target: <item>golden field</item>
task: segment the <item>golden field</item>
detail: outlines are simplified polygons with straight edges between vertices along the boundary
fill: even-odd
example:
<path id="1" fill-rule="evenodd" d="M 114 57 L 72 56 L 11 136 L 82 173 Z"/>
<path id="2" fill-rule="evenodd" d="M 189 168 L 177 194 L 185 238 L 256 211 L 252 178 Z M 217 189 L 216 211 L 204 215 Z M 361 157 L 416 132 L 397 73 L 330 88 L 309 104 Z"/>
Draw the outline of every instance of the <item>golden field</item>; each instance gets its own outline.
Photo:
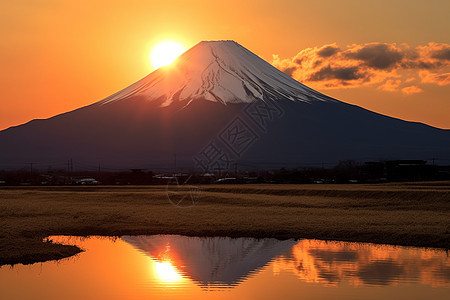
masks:
<path id="1" fill-rule="evenodd" d="M 99 235 L 114 236 L 142 234 L 176 234 L 209 236 L 299 238 L 312 238 L 330 240 L 355 241 L 450 249 L 450 182 L 338 185 L 211 185 L 197 186 L 192 189 L 161 186 L 72 186 L 50 187 L 0 187 L 0 264 L 30 263 L 67 257 L 81 251 L 77 247 L 43 242 L 44 238 L 51 235 Z M 178 207 L 169 201 L 169 196 L 174 203 L 184 198 Z M 195 206 L 186 200 L 194 196 Z"/>

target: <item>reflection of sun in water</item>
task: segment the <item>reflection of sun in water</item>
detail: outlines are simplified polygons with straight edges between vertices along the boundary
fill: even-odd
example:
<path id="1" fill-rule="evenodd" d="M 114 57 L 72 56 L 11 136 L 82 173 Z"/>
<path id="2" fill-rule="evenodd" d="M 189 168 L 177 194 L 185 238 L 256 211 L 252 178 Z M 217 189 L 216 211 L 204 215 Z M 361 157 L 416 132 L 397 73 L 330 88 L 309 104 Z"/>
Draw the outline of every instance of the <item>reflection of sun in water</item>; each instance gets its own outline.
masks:
<path id="1" fill-rule="evenodd" d="M 164 261 L 160 262 L 155 262 L 155 268 L 157 276 L 161 281 L 168 282 L 174 282 L 179 281 L 183 278 L 182 277 L 171 263 L 170 261 Z"/>
<path id="2" fill-rule="evenodd" d="M 165 66 L 169 65 L 180 55 L 186 50 L 184 46 L 178 42 L 172 41 L 165 41 L 159 43 L 153 47 L 150 58 L 152 66 L 156 69 Z"/>

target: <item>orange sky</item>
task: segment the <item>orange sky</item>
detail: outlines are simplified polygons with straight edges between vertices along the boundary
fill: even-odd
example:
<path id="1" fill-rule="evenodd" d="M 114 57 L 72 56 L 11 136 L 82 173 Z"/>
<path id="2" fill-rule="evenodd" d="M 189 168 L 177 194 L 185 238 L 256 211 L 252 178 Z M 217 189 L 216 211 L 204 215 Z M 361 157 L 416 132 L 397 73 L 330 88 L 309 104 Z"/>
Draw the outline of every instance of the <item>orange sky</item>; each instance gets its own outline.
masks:
<path id="1" fill-rule="evenodd" d="M 405 66 L 405 59 L 387 69 L 371 68 L 363 58 L 353 59 L 347 68 L 358 68 L 366 77 L 329 87 L 321 78 L 311 81 L 301 71 L 321 71 L 309 69 L 296 69 L 295 78 L 302 78 L 304 83 L 334 97 L 387 115 L 420 122 L 443 128 L 450 128 L 450 62 L 446 50 L 450 41 L 450 22 L 448 18 L 449 1 L 385 0 L 374 2 L 356 0 L 292 1 L 161 1 L 139 0 L 118 1 L 104 0 L 18 0 L 0 2 L 0 89 L 0 129 L 23 123 L 35 118 L 47 118 L 98 101 L 136 81 L 152 71 L 149 61 L 149 53 L 153 45 L 164 39 L 175 39 L 190 47 L 203 40 L 233 39 L 269 62 L 274 62 L 274 55 L 287 66 L 306 49 L 316 53 L 326 45 L 335 44 L 341 51 L 339 58 L 322 60 L 322 69 L 335 70 L 348 62 L 343 60 L 348 53 L 367 47 L 368 43 L 385 44 L 406 56 L 413 52 L 422 53 L 429 43 L 437 43 L 426 59 L 433 59 L 434 67 L 430 69 Z M 413 61 L 418 62 L 421 56 Z"/>

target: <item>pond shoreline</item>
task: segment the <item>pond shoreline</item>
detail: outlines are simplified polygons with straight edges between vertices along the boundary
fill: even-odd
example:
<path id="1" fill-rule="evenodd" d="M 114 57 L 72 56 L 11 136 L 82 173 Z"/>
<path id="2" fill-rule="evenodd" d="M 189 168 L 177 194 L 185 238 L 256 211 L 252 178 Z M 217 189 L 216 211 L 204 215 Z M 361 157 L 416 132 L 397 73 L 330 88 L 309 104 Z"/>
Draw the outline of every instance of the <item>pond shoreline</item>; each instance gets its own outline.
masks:
<path id="1" fill-rule="evenodd" d="M 363 185 L 210 185 L 197 187 L 201 192 L 194 206 L 180 208 L 169 201 L 166 186 L 26 187 L 0 187 L 0 252 L 0 265 L 21 263 L 26 264 L 68 257 L 81 252 L 78 247 L 42 242 L 46 236 L 57 235 L 87 236 L 92 235 L 114 236 L 131 235 L 176 234 L 191 236 L 215 236 L 296 239 L 305 238 L 346 241 L 446 249 L 450 249 L 450 182 L 414 183 Z M 188 188 L 180 193 L 190 193 Z"/>

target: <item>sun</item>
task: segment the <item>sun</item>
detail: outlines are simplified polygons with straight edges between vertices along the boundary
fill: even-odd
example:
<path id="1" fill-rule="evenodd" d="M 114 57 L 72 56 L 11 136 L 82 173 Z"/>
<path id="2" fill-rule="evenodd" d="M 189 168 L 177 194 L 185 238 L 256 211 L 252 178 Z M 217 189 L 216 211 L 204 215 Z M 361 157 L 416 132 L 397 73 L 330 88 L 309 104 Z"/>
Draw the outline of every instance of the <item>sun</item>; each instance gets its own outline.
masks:
<path id="1" fill-rule="evenodd" d="M 158 43 L 154 46 L 151 52 L 150 58 L 151 64 L 155 70 L 163 66 L 170 65 L 176 58 L 186 50 L 184 46 L 180 43 L 175 41 L 166 41 Z"/>
<path id="2" fill-rule="evenodd" d="M 170 261 L 165 261 L 161 262 L 155 262 L 155 268 L 156 274 L 159 279 L 164 282 L 174 282 L 182 280 L 183 278 L 177 270 L 172 264 Z"/>

